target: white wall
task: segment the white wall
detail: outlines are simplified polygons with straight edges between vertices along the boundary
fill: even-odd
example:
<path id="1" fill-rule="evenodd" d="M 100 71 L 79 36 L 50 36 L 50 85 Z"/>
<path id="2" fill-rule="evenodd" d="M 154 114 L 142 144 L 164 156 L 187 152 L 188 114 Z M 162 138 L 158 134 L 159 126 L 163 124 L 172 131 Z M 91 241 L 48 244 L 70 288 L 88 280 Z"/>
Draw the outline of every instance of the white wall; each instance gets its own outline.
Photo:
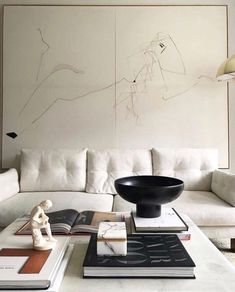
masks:
<path id="1" fill-rule="evenodd" d="M 199 1 L 191 0 L 175 0 L 167 1 L 169 0 L 155 1 L 110 1 L 83 1 L 75 0 L 71 1 L 65 0 L 52 0 L 46 1 L 40 0 L 34 1 L 30 0 L 26 1 L 20 0 L 17 1 L 7 0 L 6 1 L 0 0 L 1 19 L 3 14 L 3 5 L 42 5 L 77 5 L 82 4 L 103 5 L 111 4 L 115 5 L 128 4 L 145 4 L 143 5 L 150 4 L 159 5 L 163 4 L 165 5 L 169 4 L 182 5 L 196 5 L 200 4 L 205 5 L 228 5 L 229 21 L 229 33 L 228 37 L 229 45 L 229 55 L 235 53 L 235 14 L 235 0 L 198 0 Z M 229 89 L 230 100 L 229 103 L 229 129 L 230 137 L 229 135 L 230 145 L 230 167 L 233 172 L 235 172 L 235 108 L 235 82 L 234 84 L 230 84 Z M 0 119 L 1 127 L 2 129 L 2 94 L 1 92 L 0 99 L 1 106 L 0 111 L 1 115 Z M 2 133 L 0 133 L 0 140 L 2 137 Z M 2 65 L 1 66 L 0 65 L 2 71 Z M 0 143 L 1 148 L 2 143 Z M 1 48 L 2 50 L 2 43 Z M 2 34 L 2 28 L 1 31 Z M 1 86 L 2 89 L 2 83 Z"/>

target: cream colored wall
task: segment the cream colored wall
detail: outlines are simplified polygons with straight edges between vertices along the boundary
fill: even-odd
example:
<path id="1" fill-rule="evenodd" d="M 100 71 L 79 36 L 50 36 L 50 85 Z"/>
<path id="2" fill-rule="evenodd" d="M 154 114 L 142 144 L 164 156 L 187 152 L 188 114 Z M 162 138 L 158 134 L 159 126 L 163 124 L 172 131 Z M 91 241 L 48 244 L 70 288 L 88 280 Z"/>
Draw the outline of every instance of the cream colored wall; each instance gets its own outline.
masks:
<path id="1" fill-rule="evenodd" d="M 163 4 L 165 5 L 169 4 L 182 5 L 196 5 L 200 4 L 205 5 L 209 4 L 214 5 L 228 5 L 229 19 L 229 56 L 235 52 L 235 32 L 233 28 L 235 27 L 235 9 L 235 0 L 213 0 L 215 1 L 205 0 L 197 1 L 191 0 L 187 0 L 183 1 L 179 0 L 169 1 L 165 0 L 159 1 L 120 1 L 91 1 L 87 0 L 87 1 L 76 0 L 72 1 L 64 0 L 37 1 L 25 1 L 17 0 L 19 1 L 5 0 L 7 1 L 0 0 L 0 10 L 1 20 L 3 13 L 3 5 L 77 5 L 81 4 L 104 5 L 111 4 L 109 5 L 133 4 L 138 5 L 145 4 L 143 5 L 150 4 L 159 5 Z M 229 116 L 230 138 L 229 136 L 230 144 L 230 167 L 233 172 L 235 172 L 235 110 L 235 83 L 230 85 L 229 92 L 230 96 L 229 107 Z M 1 104 L 1 110 L 0 108 L 1 115 L 0 119 L 1 127 L 2 129 L 2 92 L 0 96 Z M 2 137 L 2 133 L 1 133 L 0 140 Z M 0 47 L 2 48 L 2 43 Z M 1 69 L 2 71 L 2 66 L 1 64 Z M 1 148 L 2 143 L 0 143 Z M 2 28 L 1 31 L 2 34 Z"/>

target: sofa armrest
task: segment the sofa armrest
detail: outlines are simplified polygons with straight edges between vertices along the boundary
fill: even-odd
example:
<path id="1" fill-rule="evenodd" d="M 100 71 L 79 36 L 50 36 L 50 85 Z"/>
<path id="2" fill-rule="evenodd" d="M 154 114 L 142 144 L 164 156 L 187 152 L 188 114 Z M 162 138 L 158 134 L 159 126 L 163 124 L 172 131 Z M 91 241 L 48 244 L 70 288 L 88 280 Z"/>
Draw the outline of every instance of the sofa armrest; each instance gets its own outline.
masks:
<path id="1" fill-rule="evenodd" d="M 233 206 L 235 206 L 235 175 L 224 172 L 217 170 L 213 171 L 211 188 L 214 193 L 219 197 L 228 203 Z"/>
<path id="2" fill-rule="evenodd" d="M 9 198 L 19 192 L 19 187 L 18 174 L 16 169 L 12 168 L 13 169 L 10 169 L 4 173 L 0 173 L 0 201 L 2 201 Z"/>

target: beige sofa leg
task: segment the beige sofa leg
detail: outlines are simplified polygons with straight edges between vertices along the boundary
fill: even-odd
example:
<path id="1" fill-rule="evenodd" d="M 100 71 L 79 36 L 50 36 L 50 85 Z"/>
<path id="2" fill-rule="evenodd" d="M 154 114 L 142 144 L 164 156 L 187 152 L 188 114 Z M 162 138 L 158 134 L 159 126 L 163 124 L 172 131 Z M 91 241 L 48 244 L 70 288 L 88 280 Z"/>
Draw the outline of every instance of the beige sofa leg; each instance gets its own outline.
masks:
<path id="1" fill-rule="evenodd" d="M 234 253 L 235 251 L 235 238 L 231 238 L 231 249 Z"/>

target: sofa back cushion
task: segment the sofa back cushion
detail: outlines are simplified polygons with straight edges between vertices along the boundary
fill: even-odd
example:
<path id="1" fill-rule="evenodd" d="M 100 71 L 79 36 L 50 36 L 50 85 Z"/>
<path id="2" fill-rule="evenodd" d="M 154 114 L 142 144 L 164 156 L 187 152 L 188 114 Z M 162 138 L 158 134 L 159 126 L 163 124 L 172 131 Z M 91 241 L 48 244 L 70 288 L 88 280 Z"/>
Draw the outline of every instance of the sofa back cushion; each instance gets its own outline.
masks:
<path id="1" fill-rule="evenodd" d="M 184 186 L 185 190 L 210 191 L 211 189 L 211 183 L 213 170 L 215 170 L 218 166 L 218 153 L 216 149 L 201 149 L 185 148 L 173 149 L 164 148 L 160 149 L 152 149 L 153 157 L 153 169 L 154 175 L 160 175 L 165 176 L 176 177 L 184 181 Z"/>
<path id="2" fill-rule="evenodd" d="M 37 150 L 23 149 L 21 153 L 21 172 L 20 187 L 22 192 L 29 191 L 84 191 L 86 183 L 86 156 L 87 150 L 64 149 L 48 150 Z"/>
<path id="3" fill-rule="evenodd" d="M 114 186 L 114 181 L 118 178 L 127 176 L 140 175 L 152 175 L 152 167 L 151 150 L 120 150 L 113 149 L 109 150 L 98 151 L 92 150 L 88 151 L 88 163 L 87 182 L 86 191 L 92 193 L 104 193 L 117 194 Z"/>

